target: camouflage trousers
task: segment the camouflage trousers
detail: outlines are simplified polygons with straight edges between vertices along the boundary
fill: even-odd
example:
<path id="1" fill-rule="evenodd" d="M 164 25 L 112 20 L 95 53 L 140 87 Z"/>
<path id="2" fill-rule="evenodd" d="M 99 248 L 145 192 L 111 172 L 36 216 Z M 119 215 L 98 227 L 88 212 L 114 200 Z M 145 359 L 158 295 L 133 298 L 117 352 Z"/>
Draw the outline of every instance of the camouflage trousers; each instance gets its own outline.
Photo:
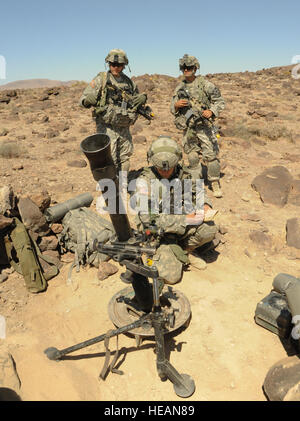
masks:
<path id="1" fill-rule="evenodd" d="M 184 136 L 182 141 L 182 145 L 185 153 L 188 155 L 195 152 L 200 156 L 201 155 L 204 162 L 207 166 L 207 177 L 210 182 L 220 180 L 220 164 L 218 156 L 219 150 L 216 136 L 211 126 L 205 126 L 201 125 L 201 126 L 191 129 L 190 128 L 185 131 Z"/>
<path id="2" fill-rule="evenodd" d="M 133 146 L 132 137 L 130 133 L 129 128 L 125 127 L 118 127 L 107 125 L 102 122 L 96 122 L 97 133 L 103 133 L 107 134 L 110 138 L 111 142 L 111 152 L 114 163 L 119 170 L 129 171 L 129 159 L 133 152 Z"/>
<path id="3" fill-rule="evenodd" d="M 178 283 L 182 279 L 183 268 L 185 264 L 184 260 L 176 253 L 174 251 L 172 244 L 163 244 L 158 248 L 153 260 L 158 272 L 159 276 L 165 283 L 170 285 Z M 191 251 L 213 240 L 218 230 L 214 222 L 208 222 L 196 227 L 189 227 L 185 235 L 178 238 L 178 244 L 184 249 Z"/>

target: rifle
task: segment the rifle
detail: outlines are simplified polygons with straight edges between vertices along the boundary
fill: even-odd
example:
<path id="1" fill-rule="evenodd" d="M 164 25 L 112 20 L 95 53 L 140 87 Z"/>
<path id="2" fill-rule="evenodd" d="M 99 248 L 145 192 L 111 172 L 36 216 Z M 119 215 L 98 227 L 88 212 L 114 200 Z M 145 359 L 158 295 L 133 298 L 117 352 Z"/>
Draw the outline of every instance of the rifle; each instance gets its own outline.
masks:
<path id="1" fill-rule="evenodd" d="M 202 112 L 207 108 L 202 104 L 199 105 L 194 99 L 192 99 L 188 91 L 182 86 L 177 93 L 178 99 L 185 99 L 189 101 L 189 104 L 185 107 L 182 108 L 177 112 L 184 115 L 187 127 L 194 127 L 200 124 L 204 124 L 212 127 L 212 122 L 206 118 L 202 116 Z"/>
<path id="2" fill-rule="evenodd" d="M 137 106 L 139 107 L 134 107 L 133 102 L 134 96 L 124 90 L 120 89 L 109 81 L 108 81 L 106 85 L 109 93 L 109 96 L 113 99 L 115 104 L 120 106 L 122 109 L 126 110 L 127 108 L 137 112 L 137 113 L 145 118 L 149 121 L 154 120 L 154 115 L 150 106 L 143 104 Z"/>

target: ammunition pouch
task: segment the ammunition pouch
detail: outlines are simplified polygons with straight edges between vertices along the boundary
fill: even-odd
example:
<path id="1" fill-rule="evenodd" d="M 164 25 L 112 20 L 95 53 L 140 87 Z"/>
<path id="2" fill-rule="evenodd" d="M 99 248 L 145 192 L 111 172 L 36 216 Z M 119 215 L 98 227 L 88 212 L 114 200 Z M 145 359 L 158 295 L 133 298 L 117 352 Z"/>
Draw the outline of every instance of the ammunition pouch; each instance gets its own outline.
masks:
<path id="1" fill-rule="evenodd" d="M 121 127 L 128 127 L 134 124 L 138 117 L 137 111 L 113 104 L 109 104 L 101 114 L 101 118 L 104 123 L 114 126 Z M 99 114 L 96 110 L 96 115 L 99 115 Z"/>
<path id="2" fill-rule="evenodd" d="M 194 128 L 204 123 L 204 119 L 201 117 L 200 113 L 196 111 L 192 108 L 190 108 L 185 112 L 179 112 L 177 113 L 179 114 L 175 115 L 175 119 L 174 122 L 178 130 L 184 130 L 188 128 Z"/>

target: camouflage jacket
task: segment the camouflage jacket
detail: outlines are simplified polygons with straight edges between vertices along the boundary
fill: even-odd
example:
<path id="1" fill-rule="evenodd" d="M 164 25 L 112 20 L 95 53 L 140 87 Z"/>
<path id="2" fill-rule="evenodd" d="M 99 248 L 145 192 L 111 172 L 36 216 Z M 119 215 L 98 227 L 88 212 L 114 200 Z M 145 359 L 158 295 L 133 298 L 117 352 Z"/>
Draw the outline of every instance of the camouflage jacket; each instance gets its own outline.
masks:
<path id="1" fill-rule="evenodd" d="M 123 92 L 123 91 L 130 95 L 134 95 L 138 93 L 138 89 L 135 83 L 127 76 L 122 72 L 120 76 L 120 81 L 117 81 L 111 73 L 110 71 L 107 72 L 100 72 L 90 83 L 85 89 L 80 99 L 79 104 L 84 107 L 88 108 L 92 106 L 96 107 L 100 105 L 102 106 L 114 103 L 114 95 L 109 92 L 112 90 L 107 90 L 106 96 L 104 90 L 108 80 L 112 86 L 114 86 Z M 102 97 L 105 95 L 105 98 Z"/>
<path id="2" fill-rule="evenodd" d="M 178 164 L 172 176 L 169 180 L 162 179 L 155 169 L 155 167 L 145 167 L 137 180 L 136 190 L 138 195 L 138 200 L 146 195 L 147 208 L 139 213 L 136 220 L 138 229 L 142 229 L 142 224 L 155 224 L 159 228 L 163 229 L 164 232 L 170 234 L 176 234 L 181 236 L 185 234 L 187 226 L 186 219 L 186 215 L 193 212 L 198 206 L 199 210 L 205 203 L 212 207 L 211 202 L 205 193 L 204 184 L 200 183 L 200 189 L 196 181 L 186 169 Z M 181 185 L 181 199 L 174 194 L 170 207 L 166 210 L 161 208 L 162 199 L 167 197 L 167 193 L 165 181 L 172 183 L 176 179 Z M 156 183 L 158 203 L 155 210 L 153 208 L 153 200 L 151 203 L 151 192 L 153 195 L 153 182 Z M 186 185 L 188 189 L 191 185 L 191 196 L 185 190 L 185 180 L 190 180 Z M 176 200 L 177 212 L 172 212 L 172 205 Z"/>
<path id="3" fill-rule="evenodd" d="M 174 92 L 171 102 L 171 112 L 174 116 L 176 114 L 175 105 L 179 98 L 178 93 L 182 88 L 189 93 L 188 94 L 192 101 L 196 104 L 202 105 L 204 109 L 210 109 L 213 113 L 215 117 L 218 117 L 220 113 L 225 107 L 225 102 L 221 94 L 219 89 L 212 83 L 201 76 L 197 76 L 193 82 L 188 82 L 184 80 L 177 86 Z"/>

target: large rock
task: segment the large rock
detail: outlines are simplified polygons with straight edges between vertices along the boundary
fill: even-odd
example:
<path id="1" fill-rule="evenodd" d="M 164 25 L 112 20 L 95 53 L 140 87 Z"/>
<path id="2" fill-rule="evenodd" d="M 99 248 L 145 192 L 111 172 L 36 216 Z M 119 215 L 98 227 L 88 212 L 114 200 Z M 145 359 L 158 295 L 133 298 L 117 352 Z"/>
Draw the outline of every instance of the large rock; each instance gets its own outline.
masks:
<path id="1" fill-rule="evenodd" d="M 20 215 L 21 215 L 22 221 L 27 229 L 32 231 L 42 236 L 47 235 L 50 231 L 49 226 L 44 216 L 37 205 L 29 198 L 25 197 L 26 198 L 20 198 L 18 203 L 18 207 Z"/>
<path id="2" fill-rule="evenodd" d="M 29 197 L 39 208 L 42 213 L 49 207 L 51 202 L 51 198 L 49 194 L 46 190 L 30 195 L 30 197 Z"/>
<path id="3" fill-rule="evenodd" d="M 288 357 L 281 360 L 272 366 L 269 370 L 264 381 L 263 388 L 265 393 L 270 401 L 300 401 L 300 361 L 298 355 L 293 355 L 295 356 Z"/>
<path id="4" fill-rule="evenodd" d="M 58 245 L 58 241 L 57 237 L 53 235 L 48 235 L 50 236 L 44 236 L 39 244 L 39 247 L 42 252 L 46 251 L 47 250 L 56 250 Z"/>
<path id="5" fill-rule="evenodd" d="M 298 249 L 300 249 L 300 218 L 292 218 L 288 220 L 287 219 L 286 228 L 286 241 L 288 246 L 294 247 Z"/>
<path id="6" fill-rule="evenodd" d="M 15 207 L 15 198 L 12 187 L 10 186 L 4 186 L 0 188 L 0 214 L 4 215 Z"/>
<path id="7" fill-rule="evenodd" d="M 290 190 L 291 190 L 292 177 L 288 170 L 282 166 L 275 166 L 265 170 L 263 173 L 254 178 L 251 185 L 259 194 L 261 199 L 263 202 L 273 204 L 277 206 L 282 207 L 287 203 Z"/>

